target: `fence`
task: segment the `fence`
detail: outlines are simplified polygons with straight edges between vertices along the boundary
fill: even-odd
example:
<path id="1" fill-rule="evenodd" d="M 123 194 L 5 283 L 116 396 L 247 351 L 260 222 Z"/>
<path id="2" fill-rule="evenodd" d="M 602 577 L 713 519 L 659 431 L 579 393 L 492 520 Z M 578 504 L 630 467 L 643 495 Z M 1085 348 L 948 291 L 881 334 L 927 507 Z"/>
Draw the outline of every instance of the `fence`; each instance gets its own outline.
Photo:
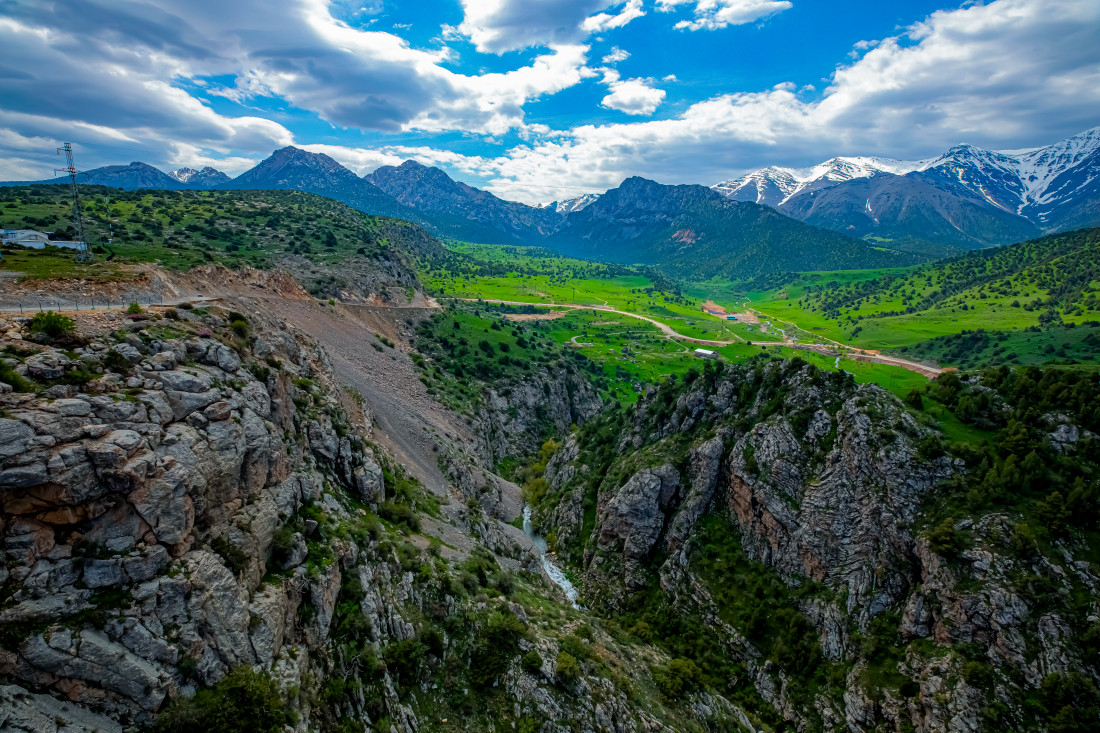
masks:
<path id="1" fill-rule="evenodd" d="M 133 302 L 144 308 L 175 306 L 179 304 L 211 300 L 203 296 L 167 301 L 158 296 L 147 295 L 145 296 L 129 296 L 117 299 L 83 298 L 66 299 L 57 297 L 30 299 L 12 304 L 0 306 L 0 313 L 20 315 L 31 314 L 48 310 L 59 311 L 69 311 L 124 310 Z"/>

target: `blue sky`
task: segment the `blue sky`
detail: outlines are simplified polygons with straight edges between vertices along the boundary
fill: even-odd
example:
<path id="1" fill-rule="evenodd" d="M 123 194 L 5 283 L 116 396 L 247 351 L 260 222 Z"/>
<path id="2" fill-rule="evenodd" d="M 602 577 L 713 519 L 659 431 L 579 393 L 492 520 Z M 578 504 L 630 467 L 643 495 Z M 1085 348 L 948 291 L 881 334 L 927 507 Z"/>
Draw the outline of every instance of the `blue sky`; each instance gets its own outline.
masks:
<path id="1" fill-rule="evenodd" d="M 0 179 L 47 178 L 57 141 L 72 140 L 83 168 L 140 159 L 166 169 L 210 164 L 236 175 L 284 144 L 327 153 L 360 173 L 413 157 L 505 197 L 536 203 L 605 189 L 633 174 L 672 183 L 713 183 L 768 164 L 806 166 L 843 153 L 922 159 L 962 141 L 999 149 L 1045 145 L 1100 123 L 1100 4 L 1092 0 L 997 0 L 981 3 L 790 0 L 332 0 L 236 1 L 102 0 L 0 0 L 0 152 Z"/>

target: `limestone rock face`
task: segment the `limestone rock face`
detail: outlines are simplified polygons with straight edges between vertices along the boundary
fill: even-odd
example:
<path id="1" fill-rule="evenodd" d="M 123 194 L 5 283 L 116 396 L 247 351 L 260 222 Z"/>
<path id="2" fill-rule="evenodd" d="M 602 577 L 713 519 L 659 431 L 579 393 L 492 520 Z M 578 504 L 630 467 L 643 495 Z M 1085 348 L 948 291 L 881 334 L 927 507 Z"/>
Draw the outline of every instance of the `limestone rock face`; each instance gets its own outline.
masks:
<path id="1" fill-rule="evenodd" d="M 209 685 L 237 665 L 274 667 L 290 638 L 321 648 L 327 638 L 342 574 L 336 564 L 319 580 L 305 576 L 306 544 L 301 534 L 283 580 L 260 587 L 269 566 L 273 536 L 307 502 L 323 501 L 323 484 L 330 480 L 365 501 L 378 501 L 384 492 L 382 468 L 359 436 L 366 430 L 342 425 L 346 437 L 338 437 L 336 421 L 346 419 L 333 401 L 299 393 L 292 380 L 303 373 L 319 377 L 307 349 L 281 327 L 258 319 L 255 326 L 267 333 L 268 355 L 283 366 L 262 381 L 246 365 L 256 357 L 206 335 L 162 339 L 145 332 L 128 333 L 122 343 L 92 342 L 80 362 L 92 369 L 105 368 L 100 356 L 115 351 L 130 365 L 126 374 L 105 371 L 82 390 L 66 388 L 66 398 L 11 392 L 0 395 L 0 528 L 5 556 L 0 624 L 18 624 L 21 631 L 0 647 L 0 676 L 21 686 L 0 687 L 0 728 L 7 730 L 121 730 L 118 721 L 146 724 L 169 696 L 196 684 Z M 24 367 L 37 380 L 59 379 L 76 364 L 59 351 L 45 348 L 25 358 Z M 303 599 L 314 609 L 309 625 L 296 618 Z M 94 715 L 80 706 L 92 706 L 109 717 Z M 64 696 L 73 703 L 61 703 L 47 693 Z"/>
<path id="2" fill-rule="evenodd" d="M 614 495 L 609 497 L 599 510 L 599 521 L 600 531 L 598 545 L 601 550 L 619 549 L 627 558 L 636 560 L 647 556 L 657 540 L 665 523 L 665 514 L 681 488 L 679 475 L 675 468 L 668 464 L 651 469 L 645 469 L 632 476 Z"/>
<path id="3" fill-rule="evenodd" d="M 580 425 L 598 413 L 602 406 L 602 399 L 588 381 L 562 369 L 538 371 L 518 383 L 487 390 L 483 409 L 473 416 L 473 426 L 478 437 L 478 454 L 488 466 L 510 456 L 527 455 L 537 452 L 548 425 L 559 435 L 566 434 L 572 424 Z"/>
<path id="4" fill-rule="evenodd" d="M 1013 727 L 1032 713 L 1020 702 L 1053 675 L 1093 674 L 1074 647 L 1067 599 L 1100 589 L 1092 564 L 1074 559 L 1082 545 L 1069 541 L 1059 545 L 1065 563 L 1009 547 L 1017 518 L 995 514 L 956 523 L 954 531 L 967 537 L 967 548 L 949 559 L 934 552 L 923 514 L 966 465 L 938 451 L 935 430 L 919 421 L 887 391 L 791 363 L 772 363 L 705 373 L 678 390 L 651 388 L 622 421 L 614 453 L 573 435 L 547 464 L 546 477 L 554 505 L 540 508 L 539 525 L 558 540 L 557 550 L 584 566 L 584 600 L 610 612 L 625 608 L 633 589 L 659 590 L 671 613 L 698 620 L 746 671 L 746 680 L 778 714 L 800 730 L 813 718 L 827 730 L 916 730 L 922 733 L 989 730 L 990 705 L 1001 710 L 1001 723 Z M 770 579 L 791 589 L 786 602 L 814 632 L 821 657 L 848 671 L 842 685 L 807 704 L 790 695 L 791 680 L 807 675 L 804 669 L 782 666 L 759 649 L 745 618 L 735 625 L 716 599 L 736 597 L 744 566 L 721 578 L 719 564 L 697 565 L 699 555 L 714 557 L 723 539 L 712 534 L 716 527 L 731 534 L 736 553 L 760 564 Z M 1079 452 L 1088 436 L 1062 416 L 1052 416 L 1046 440 L 1054 453 Z M 883 642 L 902 650 L 884 666 L 874 649 Z M 1041 583 L 1053 597 L 1037 597 L 1027 588 Z M 1085 623 L 1096 624 L 1095 604 L 1090 604 Z M 595 521 L 584 508 L 595 497 Z"/>
<path id="5" fill-rule="evenodd" d="M 4 713 L 0 720 L 1 730 L 17 733 L 122 733 L 123 729 L 117 722 L 69 702 L 56 699 L 45 694 L 32 694 L 16 685 L 0 686 L 0 709 Z"/>
<path id="6" fill-rule="evenodd" d="M 814 444 L 821 437 L 825 420 L 817 413 L 806 434 L 796 435 L 789 422 L 781 417 L 757 424 L 733 446 L 727 467 L 729 479 L 727 497 L 730 513 L 743 531 L 748 554 L 790 576 L 803 576 L 848 592 L 847 609 L 864 625 L 873 616 L 903 599 L 917 575 L 911 558 L 914 541 L 910 529 L 924 497 L 954 470 L 949 458 L 927 463 L 917 458 L 915 445 L 925 433 L 895 400 L 876 387 L 863 386 L 847 399 L 835 415 L 835 439 L 831 450 L 819 466 L 813 462 Z M 896 430 L 882 431 L 881 424 L 900 427 Z"/>

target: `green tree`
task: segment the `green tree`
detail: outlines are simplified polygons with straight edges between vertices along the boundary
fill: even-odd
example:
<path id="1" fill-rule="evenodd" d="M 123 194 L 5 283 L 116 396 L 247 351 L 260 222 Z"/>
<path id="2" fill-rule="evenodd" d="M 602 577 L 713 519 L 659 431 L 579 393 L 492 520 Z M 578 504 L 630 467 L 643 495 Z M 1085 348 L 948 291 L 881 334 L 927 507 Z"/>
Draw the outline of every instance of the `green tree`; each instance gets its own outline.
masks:
<path id="1" fill-rule="evenodd" d="M 41 333 L 53 338 L 61 336 L 75 331 L 75 324 L 72 319 L 59 313 L 48 310 L 44 312 L 35 313 L 29 324 L 29 330 L 33 333 Z"/>
<path id="2" fill-rule="evenodd" d="M 578 660 L 572 655 L 564 651 L 560 651 L 556 658 L 556 676 L 559 681 L 565 684 L 571 684 L 577 680 L 581 674 L 581 670 Z"/>
<path id="3" fill-rule="evenodd" d="M 270 677 L 263 673 L 258 673 L 245 665 L 233 670 L 212 687 L 200 691 L 192 698 L 177 698 L 158 716 L 154 730 L 158 733 L 281 733 L 290 719 L 284 696 Z"/>
<path id="4" fill-rule="evenodd" d="M 947 518 L 928 533 L 929 545 L 934 552 L 948 558 L 954 558 L 965 548 L 963 539 L 955 528 L 953 520 Z"/>

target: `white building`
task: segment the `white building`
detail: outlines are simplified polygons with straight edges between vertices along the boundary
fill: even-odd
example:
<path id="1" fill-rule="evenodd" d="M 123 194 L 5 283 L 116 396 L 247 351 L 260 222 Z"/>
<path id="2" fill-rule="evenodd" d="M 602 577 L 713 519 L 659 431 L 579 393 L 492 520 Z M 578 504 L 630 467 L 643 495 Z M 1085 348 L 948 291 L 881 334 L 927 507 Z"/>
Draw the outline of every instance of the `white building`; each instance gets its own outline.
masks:
<path id="1" fill-rule="evenodd" d="M 710 350 L 700 348 L 696 348 L 694 352 L 695 357 L 710 359 L 716 359 L 718 356 L 717 352 Z"/>
<path id="2" fill-rule="evenodd" d="M 48 238 L 50 233 L 27 229 L 9 230 L 0 230 L 0 244 L 7 245 L 19 246 L 31 249 L 42 250 L 48 245 L 58 247 L 72 249 L 78 249 L 82 248 L 82 243 L 73 241 L 52 241 Z"/>

